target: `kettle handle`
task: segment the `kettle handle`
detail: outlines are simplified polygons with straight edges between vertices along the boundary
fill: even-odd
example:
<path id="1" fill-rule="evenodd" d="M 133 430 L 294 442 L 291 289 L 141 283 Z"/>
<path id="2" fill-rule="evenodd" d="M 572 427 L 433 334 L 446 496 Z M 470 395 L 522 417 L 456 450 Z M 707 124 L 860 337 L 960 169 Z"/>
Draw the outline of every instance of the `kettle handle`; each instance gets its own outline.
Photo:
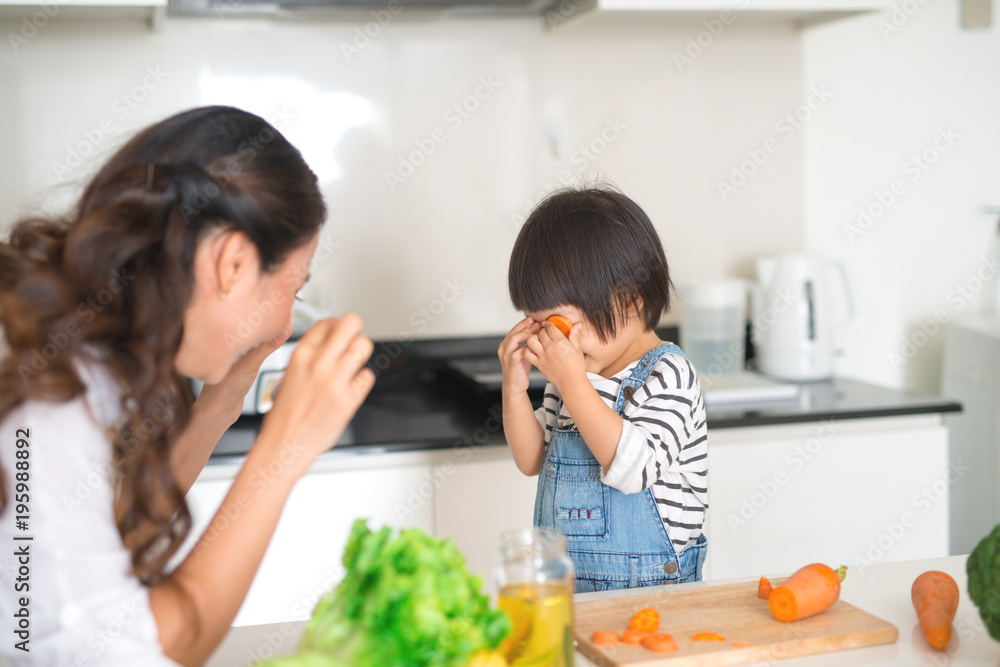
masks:
<path id="1" fill-rule="evenodd" d="M 853 326 L 859 321 L 856 297 L 857 293 L 852 275 L 847 269 L 845 260 L 839 259 L 831 259 L 831 261 L 836 267 L 842 282 L 848 308 L 848 312 L 846 316 L 841 322 L 837 324 L 837 328 L 841 328 Z"/>

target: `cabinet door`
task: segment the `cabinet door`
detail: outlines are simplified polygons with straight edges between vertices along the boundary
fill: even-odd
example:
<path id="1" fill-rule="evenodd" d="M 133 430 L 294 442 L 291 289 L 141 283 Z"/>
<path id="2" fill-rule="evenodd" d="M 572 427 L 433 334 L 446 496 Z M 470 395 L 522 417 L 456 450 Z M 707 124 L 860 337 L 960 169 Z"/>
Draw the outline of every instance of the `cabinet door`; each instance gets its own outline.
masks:
<path id="1" fill-rule="evenodd" d="M 483 575 L 486 591 L 492 595 L 496 592 L 494 569 L 497 560 L 500 533 L 506 529 L 532 527 L 535 492 L 537 477 L 526 477 L 517 468 L 505 446 L 493 453 L 494 460 L 472 460 L 460 464 L 436 466 L 434 471 L 441 481 L 436 492 L 435 521 L 438 535 L 452 539 L 460 551 L 466 556 L 469 570 Z"/>
<path id="2" fill-rule="evenodd" d="M 234 622 L 234 626 L 282 622 L 309 618 L 316 602 L 343 577 L 341 559 L 351 525 L 356 518 L 367 518 L 372 528 L 388 525 L 398 528 L 419 527 L 432 532 L 432 501 L 414 502 L 413 493 L 418 495 L 430 477 L 431 466 L 406 466 L 331 472 L 310 472 L 297 482 L 289 498 L 247 597 Z M 205 530 L 231 484 L 231 479 L 207 479 L 196 482 L 187 497 L 195 523 L 193 534 L 198 536 Z"/>
<path id="3" fill-rule="evenodd" d="M 949 470 L 946 428 L 939 426 L 864 429 L 859 422 L 826 422 L 806 426 L 763 428 L 753 433 L 718 433 L 718 438 L 709 437 L 709 479 L 710 487 L 708 576 L 715 579 L 791 572 L 810 562 L 853 566 L 859 577 L 868 564 L 948 555 L 948 489 L 956 470 Z"/>

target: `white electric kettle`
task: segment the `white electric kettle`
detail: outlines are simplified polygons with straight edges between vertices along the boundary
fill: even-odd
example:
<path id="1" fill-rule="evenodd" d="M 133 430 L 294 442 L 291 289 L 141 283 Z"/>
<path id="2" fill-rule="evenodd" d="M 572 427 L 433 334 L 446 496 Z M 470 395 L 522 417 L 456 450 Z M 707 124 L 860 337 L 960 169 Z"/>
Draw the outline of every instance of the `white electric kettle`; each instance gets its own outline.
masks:
<path id="1" fill-rule="evenodd" d="M 754 290 L 752 332 L 757 368 L 762 373 L 786 380 L 799 381 L 825 380 L 832 377 L 835 352 L 833 336 L 834 330 L 851 322 L 854 317 L 854 295 L 845 265 L 840 261 L 807 254 L 789 254 L 757 259 L 756 266 L 758 284 Z M 839 319 L 835 313 L 835 283 L 842 287 L 847 312 Z"/>

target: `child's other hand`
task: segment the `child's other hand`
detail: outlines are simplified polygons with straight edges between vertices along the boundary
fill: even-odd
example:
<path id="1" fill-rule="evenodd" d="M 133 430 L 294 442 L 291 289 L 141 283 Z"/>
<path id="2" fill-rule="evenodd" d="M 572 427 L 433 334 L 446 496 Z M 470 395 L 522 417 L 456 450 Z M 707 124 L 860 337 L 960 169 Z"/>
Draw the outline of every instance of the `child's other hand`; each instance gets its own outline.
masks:
<path id="1" fill-rule="evenodd" d="M 524 358 L 539 369 L 561 394 L 566 384 L 586 379 L 585 358 L 581 348 L 582 323 L 574 323 L 567 338 L 552 322 L 544 322 L 538 333 L 528 339 Z"/>
<path id="2" fill-rule="evenodd" d="M 500 345 L 498 352 L 503 374 L 503 390 L 517 393 L 526 392 L 529 384 L 528 375 L 530 364 L 524 357 L 526 348 L 522 347 L 526 342 L 542 329 L 542 324 L 527 316 L 511 329 Z"/>

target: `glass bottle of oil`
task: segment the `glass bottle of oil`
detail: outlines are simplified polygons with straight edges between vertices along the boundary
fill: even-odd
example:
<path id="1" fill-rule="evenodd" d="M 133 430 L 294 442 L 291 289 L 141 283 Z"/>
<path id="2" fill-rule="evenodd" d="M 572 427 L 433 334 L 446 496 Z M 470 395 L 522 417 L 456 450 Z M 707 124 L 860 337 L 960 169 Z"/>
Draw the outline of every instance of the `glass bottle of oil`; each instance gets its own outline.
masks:
<path id="1" fill-rule="evenodd" d="M 499 605 L 512 620 L 512 632 L 501 647 L 510 667 L 572 667 L 574 651 L 572 625 L 573 564 L 566 552 L 563 536 L 555 531 L 541 528 L 528 528 L 506 531 L 501 535 L 500 558 L 497 568 L 497 581 L 499 588 Z"/>

